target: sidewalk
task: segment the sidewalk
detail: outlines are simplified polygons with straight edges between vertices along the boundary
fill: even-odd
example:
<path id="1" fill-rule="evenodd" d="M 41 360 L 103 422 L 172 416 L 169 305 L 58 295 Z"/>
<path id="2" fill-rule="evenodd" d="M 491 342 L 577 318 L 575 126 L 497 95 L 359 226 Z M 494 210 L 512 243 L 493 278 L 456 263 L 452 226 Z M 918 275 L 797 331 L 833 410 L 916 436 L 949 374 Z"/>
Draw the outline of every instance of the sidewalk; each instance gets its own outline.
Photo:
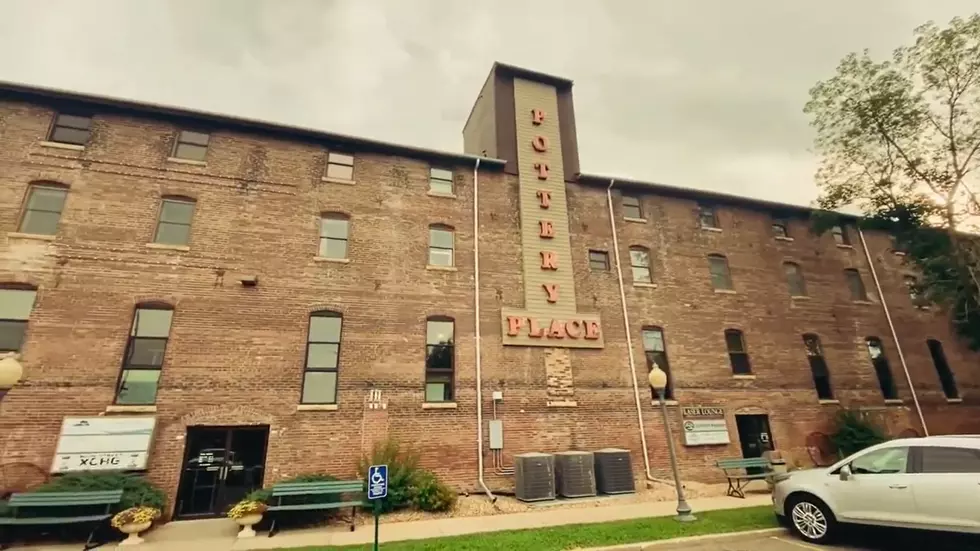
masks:
<path id="1" fill-rule="evenodd" d="M 529 512 L 488 516 L 462 517 L 380 524 L 380 539 L 382 543 L 395 541 L 424 539 L 477 533 L 526 529 L 575 524 L 598 523 L 621 520 L 674 515 L 676 503 L 671 501 L 620 505 L 607 505 L 585 508 L 558 508 Z M 238 551 L 313 546 L 340 546 L 373 542 L 373 525 L 360 525 L 355 532 L 349 532 L 343 527 L 320 528 L 279 532 L 274 538 L 269 538 L 263 533 L 252 539 L 238 539 L 234 537 L 235 526 L 227 519 L 206 521 L 187 521 L 172 523 L 147 535 L 147 542 L 137 547 L 106 545 L 98 549 L 132 549 L 136 551 Z M 769 495 L 750 494 L 747 498 L 717 497 L 690 500 L 690 505 L 695 512 L 769 505 L 772 501 Z M 194 528 L 194 523 L 213 523 L 227 536 L 199 538 L 202 531 Z M 39 551 L 78 551 L 79 544 L 25 548 Z"/>

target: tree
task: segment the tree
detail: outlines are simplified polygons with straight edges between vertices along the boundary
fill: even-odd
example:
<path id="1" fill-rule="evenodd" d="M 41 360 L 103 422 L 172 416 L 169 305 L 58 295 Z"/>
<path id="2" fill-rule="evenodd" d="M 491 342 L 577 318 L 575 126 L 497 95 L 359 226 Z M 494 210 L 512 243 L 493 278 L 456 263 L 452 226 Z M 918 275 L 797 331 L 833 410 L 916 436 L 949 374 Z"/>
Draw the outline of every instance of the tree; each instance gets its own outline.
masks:
<path id="1" fill-rule="evenodd" d="M 875 61 L 867 50 L 844 57 L 832 78 L 816 83 L 804 110 L 816 131 L 815 147 L 822 160 L 816 177 L 821 193 L 817 203 L 824 212 L 816 218 L 816 230 L 823 231 L 834 224 L 832 212 L 852 206 L 862 211 L 861 226 L 889 231 L 909 262 L 923 274 L 914 290 L 921 296 L 950 310 L 956 331 L 977 351 L 980 345 L 980 238 L 967 232 L 978 232 L 980 206 L 974 191 L 980 184 L 980 13 L 966 18 L 953 18 L 945 29 L 931 22 L 914 29 L 915 43 L 896 49 L 890 59 Z"/>

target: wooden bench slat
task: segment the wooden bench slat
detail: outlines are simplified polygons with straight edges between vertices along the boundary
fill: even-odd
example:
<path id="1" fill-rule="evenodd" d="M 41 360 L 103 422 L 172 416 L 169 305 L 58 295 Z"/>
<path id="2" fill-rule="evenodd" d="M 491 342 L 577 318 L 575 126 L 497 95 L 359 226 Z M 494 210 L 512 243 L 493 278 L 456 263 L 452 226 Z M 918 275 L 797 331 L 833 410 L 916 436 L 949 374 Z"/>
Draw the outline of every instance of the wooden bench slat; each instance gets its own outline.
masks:
<path id="1" fill-rule="evenodd" d="M 119 502 L 120 498 L 99 498 L 95 499 L 89 498 L 61 498 L 63 499 L 44 500 L 24 499 L 15 501 L 11 500 L 8 504 L 12 507 L 45 507 L 68 506 L 105 505 L 114 504 Z"/>
<path id="2" fill-rule="evenodd" d="M 102 521 L 108 519 L 111 515 L 105 514 L 100 515 L 95 515 L 72 517 L 0 517 L 0 525 L 36 525 L 59 524 L 80 523 Z"/>
<path id="3" fill-rule="evenodd" d="M 357 501 L 351 501 L 347 502 L 319 503 L 270 506 L 267 510 L 272 512 L 281 511 L 308 510 L 317 510 L 336 509 L 362 506 L 366 506 L 365 502 Z"/>
<path id="4" fill-rule="evenodd" d="M 363 486 L 363 481 L 345 481 L 343 482 L 304 483 L 282 483 L 274 485 L 273 488 L 322 488 L 345 487 L 352 487 L 354 486 L 359 487 Z"/>

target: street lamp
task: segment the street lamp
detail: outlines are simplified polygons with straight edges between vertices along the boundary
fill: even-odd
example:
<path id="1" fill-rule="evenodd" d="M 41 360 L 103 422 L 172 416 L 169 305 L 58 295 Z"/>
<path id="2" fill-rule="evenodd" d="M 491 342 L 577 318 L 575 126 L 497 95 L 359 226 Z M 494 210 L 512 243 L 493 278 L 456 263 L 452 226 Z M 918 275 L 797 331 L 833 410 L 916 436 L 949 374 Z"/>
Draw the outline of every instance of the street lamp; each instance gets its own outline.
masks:
<path id="1" fill-rule="evenodd" d="M 661 408 L 670 458 L 678 501 L 676 510 L 677 514 L 676 521 L 687 522 L 696 520 L 691 508 L 686 501 L 678 470 L 676 454 L 665 402 L 664 395 L 668 380 L 667 374 L 654 362 L 648 377 L 649 384 L 656 394 Z"/>

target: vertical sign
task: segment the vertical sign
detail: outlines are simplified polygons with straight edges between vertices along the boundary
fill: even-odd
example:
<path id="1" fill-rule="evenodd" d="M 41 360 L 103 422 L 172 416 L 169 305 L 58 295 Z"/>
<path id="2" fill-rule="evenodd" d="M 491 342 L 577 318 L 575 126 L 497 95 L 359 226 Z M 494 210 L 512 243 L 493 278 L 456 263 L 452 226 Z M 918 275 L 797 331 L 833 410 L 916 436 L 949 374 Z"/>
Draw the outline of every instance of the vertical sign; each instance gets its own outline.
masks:
<path id="1" fill-rule="evenodd" d="M 367 496 L 368 500 L 372 501 L 374 518 L 374 551 L 378 551 L 379 547 L 379 520 L 381 508 L 380 500 L 388 496 L 388 465 L 371 465 L 368 470 L 368 485 Z"/>

